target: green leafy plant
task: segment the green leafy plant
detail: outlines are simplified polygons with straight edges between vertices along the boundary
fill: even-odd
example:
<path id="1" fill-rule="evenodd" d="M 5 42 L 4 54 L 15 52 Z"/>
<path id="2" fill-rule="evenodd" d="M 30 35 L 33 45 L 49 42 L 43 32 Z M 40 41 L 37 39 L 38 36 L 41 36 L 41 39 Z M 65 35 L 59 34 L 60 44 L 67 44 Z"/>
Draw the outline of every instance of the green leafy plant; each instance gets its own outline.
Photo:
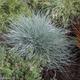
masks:
<path id="1" fill-rule="evenodd" d="M 51 4 L 50 5 L 50 0 L 25 0 L 25 1 L 28 5 L 30 9 L 33 9 L 33 11 L 38 12 L 38 11 L 42 13 L 48 12 L 47 11 L 51 8 L 49 8 Z"/>
<path id="2" fill-rule="evenodd" d="M 70 50 L 68 48 L 72 42 L 72 40 L 70 41 L 65 34 L 65 30 L 63 29 L 59 29 L 54 26 L 51 25 L 50 21 L 46 16 L 34 15 L 31 17 L 26 17 L 24 16 L 20 17 L 18 21 L 12 21 L 10 28 L 10 33 L 7 35 L 9 40 L 8 42 L 11 44 L 14 44 L 14 48 L 11 49 L 18 51 L 22 57 L 23 56 L 26 60 L 27 57 L 29 59 L 34 56 L 34 53 L 37 57 L 38 56 L 44 60 L 48 60 L 46 61 L 53 64 L 59 65 L 59 63 L 64 62 L 68 59 L 69 52 Z"/>
<path id="3" fill-rule="evenodd" d="M 29 7 L 35 11 L 38 12 L 38 11 L 44 14 L 46 14 L 51 17 L 52 21 L 53 21 L 59 26 L 64 26 L 62 27 L 68 26 L 69 21 L 73 18 L 72 17 L 80 15 L 80 7 L 79 9 L 80 5 L 80 1 L 78 0 L 25 0 Z"/>
<path id="4" fill-rule="evenodd" d="M 6 1 L 0 0 L 0 32 L 6 32 L 8 30 L 9 24 L 9 19 L 11 18 L 16 19 L 16 16 L 17 18 L 20 14 L 24 14 L 29 16 L 30 14 L 31 16 L 31 11 L 28 7 L 27 4 L 26 4 L 21 0 L 4 0 Z"/>
<path id="5" fill-rule="evenodd" d="M 5 61 L 6 56 L 6 52 L 5 47 L 0 46 L 0 73 L 3 77 L 4 74 L 6 77 L 10 77 L 12 73 L 12 70 L 10 69 L 9 68 L 10 65 L 9 64 L 7 61 Z M 7 62 L 7 64 L 5 63 Z M 5 67 L 5 65 L 6 65 L 6 66 Z"/>
<path id="6" fill-rule="evenodd" d="M 80 1 L 78 0 L 50 0 L 51 4 L 51 8 L 52 12 L 51 13 L 52 17 L 56 22 L 57 20 L 57 24 L 62 25 L 65 27 L 66 26 L 68 26 L 68 24 L 72 17 L 80 15 L 80 7 L 79 9 L 80 5 Z"/>
<path id="7" fill-rule="evenodd" d="M 39 75 L 40 70 L 39 66 L 39 62 L 40 62 L 36 56 L 34 59 L 34 57 L 30 60 L 25 60 L 21 57 L 20 56 L 20 55 L 16 53 L 13 51 L 14 52 L 10 51 L 6 51 L 6 48 L 4 47 L 0 47 L 0 75 L 6 79 L 6 78 L 11 80 L 13 78 L 17 80 L 23 79 L 28 80 L 26 79 L 31 80 L 40 80 Z"/>

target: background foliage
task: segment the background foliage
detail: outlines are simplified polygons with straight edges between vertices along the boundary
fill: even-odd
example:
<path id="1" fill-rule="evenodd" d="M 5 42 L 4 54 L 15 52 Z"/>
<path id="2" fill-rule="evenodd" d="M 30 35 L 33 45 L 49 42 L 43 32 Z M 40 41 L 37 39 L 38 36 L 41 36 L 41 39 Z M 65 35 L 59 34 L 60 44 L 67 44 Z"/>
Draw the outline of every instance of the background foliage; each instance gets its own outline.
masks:
<path id="1" fill-rule="evenodd" d="M 29 61 L 23 59 L 23 58 L 18 55 L 20 54 L 14 53 L 16 52 L 6 51 L 6 48 L 0 46 L 0 75 L 4 77 L 6 77 L 10 79 L 14 78 L 15 79 L 20 80 L 20 79 L 24 80 L 22 79 L 28 80 L 26 79 L 31 80 L 39 80 L 40 78 L 39 79 L 40 75 L 39 77 L 40 70 L 39 65 L 40 61 L 35 57 L 34 59 L 34 56 L 31 60 L 27 60 Z"/>
<path id="2" fill-rule="evenodd" d="M 52 19 L 52 23 L 53 21 L 57 24 L 55 25 L 62 26 L 67 26 L 72 17 L 79 15 L 80 15 L 80 8 L 79 10 L 80 5 L 80 1 L 78 0 L 4 0 L 6 1 L 0 0 L 0 32 L 5 32 L 7 29 L 8 24 L 9 26 L 9 19 L 12 18 L 16 19 L 16 16 L 19 16 L 21 14 L 25 14 L 27 17 L 27 15 L 31 15 L 31 13 L 36 12 L 34 13 L 40 12 L 44 14 L 47 14 Z"/>
<path id="3" fill-rule="evenodd" d="M 25 0 L 30 8 L 31 8 L 37 12 L 38 11 L 42 13 L 46 14 L 52 18 L 52 22 L 53 21 L 57 24 L 59 25 L 57 26 L 67 26 L 68 22 L 72 19 L 72 17 L 80 15 L 80 7 L 79 9 L 80 5 L 80 1 L 78 0 Z"/>
<path id="4" fill-rule="evenodd" d="M 65 27 L 71 19 L 75 16 L 77 16 L 80 15 L 80 8 L 79 8 L 80 7 L 80 1 L 79 0 L 53 0 L 53 5 L 54 5 L 54 8 L 53 8 L 53 16 L 55 15 L 55 17 L 58 21 L 61 22 Z M 56 15 L 55 14 L 56 14 Z"/>
<path id="5" fill-rule="evenodd" d="M 16 16 L 17 18 L 20 14 L 24 14 L 29 16 L 30 14 L 31 16 L 31 12 L 27 5 L 27 3 L 26 5 L 23 1 L 19 0 L 0 0 L 0 32 L 4 32 L 7 31 L 7 27 L 9 26 L 9 19 L 14 18 L 12 19 L 16 19 Z"/>

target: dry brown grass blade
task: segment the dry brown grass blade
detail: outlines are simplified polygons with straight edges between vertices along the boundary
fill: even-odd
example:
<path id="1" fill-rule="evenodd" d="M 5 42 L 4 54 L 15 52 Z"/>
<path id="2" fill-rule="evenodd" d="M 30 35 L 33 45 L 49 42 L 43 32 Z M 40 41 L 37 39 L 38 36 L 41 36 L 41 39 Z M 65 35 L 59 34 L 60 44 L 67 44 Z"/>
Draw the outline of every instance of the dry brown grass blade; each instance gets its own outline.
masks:
<path id="1" fill-rule="evenodd" d="M 80 19 L 75 19 L 75 23 L 74 21 L 72 28 L 73 28 L 73 31 L 76 36 L 77 42 L 77 47 L 79 47 L 80 49 Z"/>

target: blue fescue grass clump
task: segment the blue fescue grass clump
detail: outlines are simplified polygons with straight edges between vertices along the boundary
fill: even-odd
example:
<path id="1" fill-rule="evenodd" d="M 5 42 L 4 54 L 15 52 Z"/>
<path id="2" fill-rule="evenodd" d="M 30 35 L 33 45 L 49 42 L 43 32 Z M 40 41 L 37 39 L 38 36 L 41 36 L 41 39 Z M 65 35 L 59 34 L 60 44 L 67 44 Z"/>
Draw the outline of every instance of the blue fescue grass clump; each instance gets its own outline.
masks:
<path id="1" fill-rule="evenodd" d="M 47 60 L 47 62 L 49 62 L 53 64 L 53 63 L 57 65 L 57 63 L 65 62 L 65 60 L 67 60 L 69 55 L 70 49 L 67 48 L 72 44 L 73 41 L 67 38 L 67 36 L 65 34 L 65 30 L 63 29 L 57 28 L 51 24 L 50 20 L 45 16 L 35 15 L 31 16 L 33 17 L 28 17 L 22 16 L 17 20 L 19 21 L 12 21 L 10 27 L 10 31 L 8 35 L 7 34 L 9 41 L 10 44 L 14 44 L 15 46 L 11 49 L 14 49 L 19 52 L 21 56 L 26 56 L 26 58 L 33 57 L 31 56 L 36 55 L 42 58 Z"/>

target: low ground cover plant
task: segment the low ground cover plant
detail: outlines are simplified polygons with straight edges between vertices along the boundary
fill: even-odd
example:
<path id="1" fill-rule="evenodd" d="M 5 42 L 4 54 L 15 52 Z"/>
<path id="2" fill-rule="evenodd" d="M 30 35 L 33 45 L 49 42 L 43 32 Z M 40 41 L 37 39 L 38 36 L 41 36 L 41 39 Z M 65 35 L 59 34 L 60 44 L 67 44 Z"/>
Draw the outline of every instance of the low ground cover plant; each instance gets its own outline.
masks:
<path id="1" fill-rule="evenodd" d="M 34 57 L 30 60 L 25 60 L 16 53 L 11 51 L 7 52 L 9 51 L 6 51 L 6 48 L 1 46 L 0 47 L 0 80 L 2 78 L 12 80 L 13 79 L 18 80 L 22 79 L 23 80 L 40 80 L 40 76 L 39 72 L 40 73 L 39 63 L 40 61 L 35 57 L 34 59 Z"/>

